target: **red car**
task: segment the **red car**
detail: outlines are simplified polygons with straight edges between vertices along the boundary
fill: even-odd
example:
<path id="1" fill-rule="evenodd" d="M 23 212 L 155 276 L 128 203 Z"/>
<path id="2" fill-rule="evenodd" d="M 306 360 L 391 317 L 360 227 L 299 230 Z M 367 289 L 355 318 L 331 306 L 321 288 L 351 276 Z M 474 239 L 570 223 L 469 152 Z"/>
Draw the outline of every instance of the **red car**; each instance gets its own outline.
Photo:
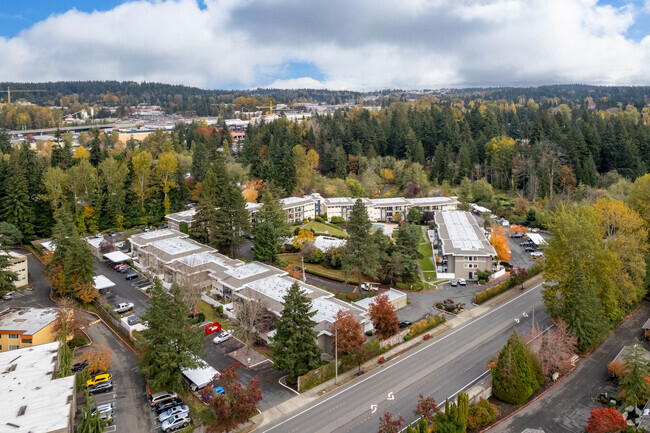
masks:
<path id="1" fill-rule="evenodd" d="M 206 335 L 209 335 L 222 329 L 221 324 L 218 322 L 214 322 L 204 327 L 204 331 Z"/>

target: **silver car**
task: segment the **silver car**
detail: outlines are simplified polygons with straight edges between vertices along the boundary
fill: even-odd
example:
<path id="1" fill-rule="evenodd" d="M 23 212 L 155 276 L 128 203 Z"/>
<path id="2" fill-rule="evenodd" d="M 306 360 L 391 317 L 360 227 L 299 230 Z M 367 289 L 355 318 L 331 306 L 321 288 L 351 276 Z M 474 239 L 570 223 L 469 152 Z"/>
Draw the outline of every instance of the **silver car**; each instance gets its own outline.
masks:
<path id="1" fill-rule="evenodd" d="M 452 287 L 456 287 L 458 284 L 458 280 L 454 279 L 453 278 L 450 282 L 450 284 Z"/>
<path id="2" fill-rule="evenodd" d="M 190 424 L 190 419 L 188 414 L 183 415 L 178 413 L 177 415 L 173 415 L 163 422 L 161 428 L 163 432 L 171 431 L 180 428 L 185 427 Z"/>
<path id="3" fill-rule="evenodd" d="M 158 416 L 158 421 L 162 423 L 163 422 L 172 416 L 178 414 L 182 416 L 182 415 L 186 415 L 189 413 L 189 409 L 187 405 L 179 405 L 174 407 L 173 407 L 165 411 Z"/>

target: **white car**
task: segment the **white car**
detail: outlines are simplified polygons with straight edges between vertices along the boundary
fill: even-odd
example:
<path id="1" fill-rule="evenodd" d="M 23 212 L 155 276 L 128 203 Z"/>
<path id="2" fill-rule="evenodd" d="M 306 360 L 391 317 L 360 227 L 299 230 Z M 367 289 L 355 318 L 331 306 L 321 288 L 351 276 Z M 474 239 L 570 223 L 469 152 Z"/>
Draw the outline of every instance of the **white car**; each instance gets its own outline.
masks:
<path id="1" fill-rule="evenodd" d="M 189 409 L 187 405 L 179 405 L 174 407 L 173 407 L 165 411 L 159 415 L 158 420 L 162 423 L 174 415 L 182 415 L 180 416 L 186 415 L 189 413 Z"/>
<path id="2" fill-rule="evenodd" d="M 458 281 L 458 284 L 462 286 L 465 286 L 467 284 L 465 279 L 464 278 L 460 278 Z"/>
<path id="3" fill-rule="evenodd" d="M 215 344 L 219 344 L 231 338 L 232 336 L 232 330 L 226 330 L 228 331 L 223 331 L 213 339 L 213 343 Z"/>
<path id="4" fill-rule="evenodd" d="M 134 305 L 135 304 L 128 302 L 130 303 L 119 303 L 117 307 L 117 308 L 114 309 L 115 312 L 119 314 L 125 313 L 133 309 Z"/>
<path id="5" fill-rule="evenodd" d="M 535 258 L 538 257 L 543 257 L 543 252 L 539 251 L 532 251 L 534 252 L 530 252 L 531 257 Z"/>
<path id="6" fill-rule="evenodd" d="M 188 414 L 176 414 L 178 415 L 173 415 L 167 419 L 163 422 L 161 428 L 163 432 L 166 432 L 185 427 L 190 424 L 190 419 Z"/>

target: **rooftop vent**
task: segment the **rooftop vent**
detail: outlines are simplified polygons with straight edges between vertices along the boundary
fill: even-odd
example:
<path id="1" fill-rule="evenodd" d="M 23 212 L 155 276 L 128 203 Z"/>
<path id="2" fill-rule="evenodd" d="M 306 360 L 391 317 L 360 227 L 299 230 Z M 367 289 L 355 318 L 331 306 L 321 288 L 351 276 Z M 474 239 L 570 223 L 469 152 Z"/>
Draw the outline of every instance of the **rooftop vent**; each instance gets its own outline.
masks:
<path id="1" fill-rule="evenodd" d="M 18 412 L 18 416 L 21 416 L 25 414 L 27 406 L 21 406 Z"/>

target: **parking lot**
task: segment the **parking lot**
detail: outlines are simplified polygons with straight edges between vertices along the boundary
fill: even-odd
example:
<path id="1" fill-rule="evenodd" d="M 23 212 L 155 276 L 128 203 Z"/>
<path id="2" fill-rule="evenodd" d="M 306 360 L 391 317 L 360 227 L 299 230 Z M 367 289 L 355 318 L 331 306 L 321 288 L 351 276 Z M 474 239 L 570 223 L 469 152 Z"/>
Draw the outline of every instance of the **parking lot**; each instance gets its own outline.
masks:
<path id="1" fill-rule="evenodd" d="M 101 303 L 110 305 L 112 310 L 120 303 L 132 302 L 134 306 L 133 310 L 137 317 L 141 317 L 145 312 L 148 306 L 149 297 L 144 293 L 142 289 L 151 286 L 152 282 L 141 276 L 131 280 L 126 280 L 126 275 L 130 272 L 138 273 L 135 271 L 119 272 L 114 269 L 113 264 L 101 261 L 96 259 L 96 274 L 104 276 L 116 285 L 110 288 L 108 292 L 100 294 Z"/>

